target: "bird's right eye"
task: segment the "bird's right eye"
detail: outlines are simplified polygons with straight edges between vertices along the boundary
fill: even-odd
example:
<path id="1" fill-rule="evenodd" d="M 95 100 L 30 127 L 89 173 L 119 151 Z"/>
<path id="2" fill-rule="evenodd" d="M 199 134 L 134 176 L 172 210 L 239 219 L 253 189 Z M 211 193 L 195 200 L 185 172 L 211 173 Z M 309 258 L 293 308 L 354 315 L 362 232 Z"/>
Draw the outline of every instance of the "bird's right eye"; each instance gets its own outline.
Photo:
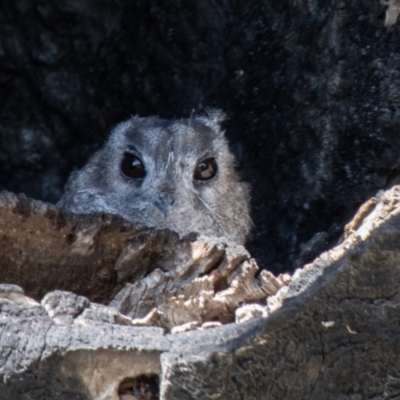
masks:
<path id="1" fill-rule="evenodd" d="M 121 170 L 124 175 L 129 178 L 140 179 L 138 178 L 143 178 L 146 174 L 146 172 L 142 161 L 136 156 L 130 153 L 125 153 L 122 160 L 121 165 Z"/>

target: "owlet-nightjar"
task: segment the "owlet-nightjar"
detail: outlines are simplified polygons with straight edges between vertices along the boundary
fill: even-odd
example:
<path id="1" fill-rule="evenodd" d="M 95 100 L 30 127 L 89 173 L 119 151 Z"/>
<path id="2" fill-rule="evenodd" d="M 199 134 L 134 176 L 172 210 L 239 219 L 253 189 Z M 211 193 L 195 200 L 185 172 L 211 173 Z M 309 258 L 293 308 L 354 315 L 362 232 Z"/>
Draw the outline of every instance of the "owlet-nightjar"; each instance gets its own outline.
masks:
<path id="1" fill-rule="evenodd" d="M 249 207 L 249 188 L 247 184 L 240 181 L 234 166 L 234 159 L 220 126 L 223 116 L 220 112 L 214 111 L 205 116 L 196 116 L 188 119 L 170 120 L 153 117 L 144 118 L 133 117 L 115 127 L 105 145 L 91 157 L 87 164 L 80 170 L 72 173 L 65 188 L 65 192 L 58 205 L 67 211 L 80 214 L 88 214 L 102 212 L 119 215 L 132 222 L 161 229 L 165 228 L 178 232 L 181 237 L 193 232 L 213 237 L 225 237 L 238 244 L 244 244 L 252 225 Z"/>

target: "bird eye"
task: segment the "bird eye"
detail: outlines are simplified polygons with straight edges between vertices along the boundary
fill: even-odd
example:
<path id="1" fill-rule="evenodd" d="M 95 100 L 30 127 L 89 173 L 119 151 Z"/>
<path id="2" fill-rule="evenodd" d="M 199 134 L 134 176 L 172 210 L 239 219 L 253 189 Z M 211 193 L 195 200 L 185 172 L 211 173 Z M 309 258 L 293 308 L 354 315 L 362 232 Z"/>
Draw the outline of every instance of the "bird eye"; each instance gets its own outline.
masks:
<path id="1" fill-rule="evenodd" d="M 211 179 L 216 175 L 217 171 L 217 164 L 214 158 L 207 158 L 199 163 L 196 167 L 193 174 L 193 178 L 196 180 L 202 180 L 202 181 Z"/>
<path id="2" fill-rule="evenodd" d="M 122 172 L 126 177 L 133 178 L 137 179 L 142 178 L 146 175 L 146 172 L 143 164 L 141 160 L 136 156 L 130 153 L 125 153 L 122 160 L 121 165 L 121 170 Z"/>

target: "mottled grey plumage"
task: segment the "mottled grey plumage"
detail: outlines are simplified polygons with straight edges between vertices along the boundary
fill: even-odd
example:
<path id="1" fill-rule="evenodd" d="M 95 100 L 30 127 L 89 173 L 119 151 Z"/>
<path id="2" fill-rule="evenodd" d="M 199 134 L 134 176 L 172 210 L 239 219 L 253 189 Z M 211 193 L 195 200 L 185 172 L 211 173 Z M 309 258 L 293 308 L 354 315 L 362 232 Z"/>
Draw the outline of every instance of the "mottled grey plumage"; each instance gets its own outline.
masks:
<path id="1" fill-rule="evenodd" d="M 237 243 L 244 243 L 252 225 L 249 212 L 249 190 L 247 184 L 240 182 L 234 168 L 234 157 L 230 152 L 220 125 L 222 114 L 214 111 L 206 117 L 198 116 L 189 119 L 175 120 L 167 120 L 154 117 L 144 118 L 134 117 L 118 125 L 112 132 L 104 147 L 94 154 L 83 169 L 72 173 L 66 186 L 65 192 L 58 205 L 71 212 L 84 214 L 103 212 L 120 215 L 130 221 L 153 227 L 171 229 L 183 236 L 191 232 L 196 232 L 207 236 L 226 237 Z M 144 167 L 144 176 L 140 178 L 127 177 L 122 171 L 127 169 L 127 161 L 129 170 L 135 172 L 137 167 Z M 211 180 L 195 180 L 199 174 L 210 175 L 210 171 L 216 173 Z M 125 167 L 120 167 L 124 159 Z M 132 158 L 137 166 L 132 164 Z"/>

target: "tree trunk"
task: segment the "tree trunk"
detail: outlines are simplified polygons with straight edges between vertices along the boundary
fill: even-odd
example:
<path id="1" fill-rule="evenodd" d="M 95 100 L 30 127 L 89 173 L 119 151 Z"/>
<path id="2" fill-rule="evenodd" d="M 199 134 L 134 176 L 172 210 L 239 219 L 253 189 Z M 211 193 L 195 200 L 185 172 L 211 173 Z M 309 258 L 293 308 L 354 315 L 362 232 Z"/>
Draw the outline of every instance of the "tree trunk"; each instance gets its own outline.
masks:
<path id="1" fill-rule="evenodd" d="M 34 288 L 40 262 L 28 268 L 12 255 L 1 264 L 4 280 L 28 287 L 27 291 L 32 297 L 50 289 L 40 303 L 26 296 L 18 286 L 7 284 L 0 286 L 0 398 L 9 399 L 230 399 L 335 399 L 396 398 L 398 391 L 398 334 L 399 293 L 400 187 L 394 188 L 367 203 L 347 227 L 343 242 L 294 274 L 291 280 L 286 276 L 275 277 L 266 273 L 255 276 L 255 265 L 245 251 L 219 243 L 178 240 L 174 233 L 150 231 L 140 247 L 136 246 L 138 229 L 118 219 L 97 218 L 98 234 L 84 237 L 86 219 L 64 215 L 62 224 L 54 206 L 6 195 L 2 196 L 1 219 L 14 218 L 15 229 L 1 227 L 1 244 L 13 242 L 10 255 L 18 250 L 32 252 L 39 247 L 47 266 L 54 255 L 54 266 L 63 259 L 71 261 L 57 268 L 58 281 L 53 281 L 51 270 L 46 285 L 36 280 L 39 290 Z M 96 275 L 96 253 L 110 231 L 115 242 L 101 251 L 106 263 L 119 277 L 111 283 L 105 280 L 104 299 L 112 297 L 113 307 L 91 302 L 88 298 L 97 298 L 98 286 L 80 286 L 71 272 L 74 259 L 89 262 L 79 266 L 83 279 L 88 275 Z M 117 268 L 125 248 L 130 250 L 129 261 L 125 256 L 127 271 L 147 259 L 135 273 L 135 283 Z M 175 251 L 156 250 L 153 245 L 154 235 L 172 241 Z M 152 260 L 162 260 L 162 266 L 175 265 L 171 270 L 156 268 Z M 142 284 L 148 286 L 140 298 L 132 296 Z M 67 228 L 75 232 L 73 240 L 64 238 Z M 70 287 L 88 295 L 84 297 L 66 291 Z M 39 233 L 32 228 L 40 221 L 44 229 Z M 110 262 L 116 253 L 121 254 L 115 263 Z M 162 275 L 158 285 L 149 285 Z M 54 241 L 44 240 L 46 235 L 52 236 Z M 72 254 L 75 248 L 80 249 L 78 256 Z M 64 291 L 56 290 L 61 281 Z M 145 314 L 150 302 L 152 312 Z M 69 245 L 70 251 L 59 251 Z"/>

